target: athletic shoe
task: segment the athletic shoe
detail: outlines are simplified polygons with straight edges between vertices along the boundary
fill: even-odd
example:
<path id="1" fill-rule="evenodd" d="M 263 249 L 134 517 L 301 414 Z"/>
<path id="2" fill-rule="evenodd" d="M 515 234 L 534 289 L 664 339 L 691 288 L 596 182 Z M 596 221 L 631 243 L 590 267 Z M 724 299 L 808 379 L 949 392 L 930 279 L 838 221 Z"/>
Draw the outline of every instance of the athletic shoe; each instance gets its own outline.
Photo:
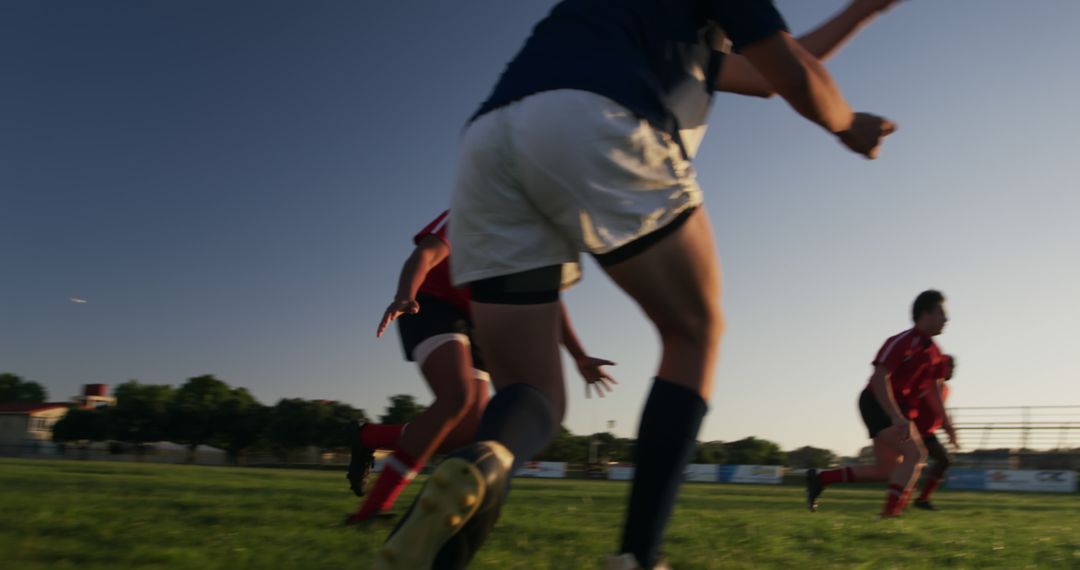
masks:
<path id="1" fill-rule="evenodd" d="M 347 430 L 349 443 L 351 448 L 350 461 L 346 476 L 351 490 L 357 497 L 363 497 L 366 493 L 367 482 L 374 462 L 374 452 L 360 442 L 359 434 L 364 424 L 363 422 L 353 422 Z"/>
<path id="2" fill-rule="evenodd" d="M 817 469 L 812 468 L 806 471 L 806 493 L 807 505 L 810 512 L 816 512 L 818 505 L 817 499 L 825 488 L 821 484 Z"/>
<path id="3" fill-rule="evenodd" d="M 436 467 L 413 503 L 377 555 L 374 568 L 378 570 L 418 570 L 431 568 L 452 569 L 465 568 L 495 525 L 507 493 L 514 456 L 503 446 L 494 440 L 472 444 L 452 454 Z"/>
<path id="4" fill-rule="evenodd" d="M 928 500 L 917 500 L 913 503 L 915 507 L 924 510 L 935 511 L 939 510 Z"/>
<path id="5" fill-rule="evenodd" d="M 618 555 L 609 556 L 606 562 L 605 570 L 643 570 L 632 553 L 623 553 Z M 671 566 L 667 564 L 666 560 L 661 559 L 657 564 L 653 566 L 651 570 L 671 570 Z"/>

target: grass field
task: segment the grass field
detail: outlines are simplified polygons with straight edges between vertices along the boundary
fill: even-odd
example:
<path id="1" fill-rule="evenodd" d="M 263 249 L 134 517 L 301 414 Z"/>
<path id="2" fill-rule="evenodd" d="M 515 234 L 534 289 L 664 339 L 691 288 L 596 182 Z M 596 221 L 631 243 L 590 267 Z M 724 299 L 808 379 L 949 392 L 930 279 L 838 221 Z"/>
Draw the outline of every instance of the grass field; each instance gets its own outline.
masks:
<path id="1" fill-rule="evenodd" d="M 369 568 L 374 550 L 390 528 L 388 523 L 362 529 L 339 527 L 340 517 L 356 505 L 340 472 L 171 466 L 143 464 L 0 459 L 0 568 L 261 568 Z M 883 490 L 862 487 L 825 493 L 820 513 L 805 512 L 799 487 L 687 484 L 665 543 L 674 568 L 890 568 L 1080 567 L 1080 496 L 947 492 L 938 495 L 941 513 L 910 512 L 900 520 L 876 521 Z M 547 481 L 520 479 L 498 529 L 473 564 L 473 568 L 596 569 L 617 540 L 628 484 L 603 481 Z M 397 504 L 402 511 L 420 485 L 413 485 Z"/>

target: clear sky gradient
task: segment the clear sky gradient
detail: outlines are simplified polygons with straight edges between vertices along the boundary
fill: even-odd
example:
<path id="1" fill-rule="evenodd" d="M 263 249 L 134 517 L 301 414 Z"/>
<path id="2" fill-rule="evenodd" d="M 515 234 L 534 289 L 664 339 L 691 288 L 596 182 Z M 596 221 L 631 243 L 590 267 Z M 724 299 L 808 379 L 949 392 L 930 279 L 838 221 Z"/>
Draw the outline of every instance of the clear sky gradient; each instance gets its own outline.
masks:
<path id="1" fill-rule="evenodd" d="M 338 399 L 379 414 L 393 393 L 431 399 L 414 366 L 403 362 L 396 335 L 375 340 L 376 322 L 390 299 L 413 233 L 448 205 L 459 131 L 534 24 L 554 2 L 490 0 L 459 2 L 86 2 L 6 2 L 0 5 L 0 368 L 45 384 L 54 399 L 67 399 L 86 382 L 178 383 L 206 372 L 251 390 L 264 404 L 285 397 Z M 811 444 L 850 455 L 867 441 L 854 403 L 870 372 L 869 362 L 885 338 L 909 326 L 909 303 L 922 288 L 944 290 L 952 319 L 939 343 L 959 358 L 952 405 L 1080 404 L 1080 300 L 1080 169 L 1074 156 L 1080 127 L 1080 46 L 1074 40 L 1080 1 L 918 0 L 901 4 L 872 25 L 827 64 L 855 107 L 894 118 L 900 126 L 877 162 L 863 161 L 791 112 L 782 101 L 719 96 L 697 165 L 722 257 L 728 325 L 714 399 L 701 439 L 725 441 L 756 434 L 791 448 Z M 603 400 L 585 400 L 577 374 L 568 369 L 571 405 L 566 426 L 579 434 L 604 430 L 611 419 L 619 435 L 632 435 L 658 354 L 655 335 L 633 305 L 589 262 L 585 282 L 565 295 L 581 337 L 592 354 L 617 361 L 618 392 Z M 777 2 L 795 33 L 804 32 L 843 6 L 842 0 L 782 0 Z"/>

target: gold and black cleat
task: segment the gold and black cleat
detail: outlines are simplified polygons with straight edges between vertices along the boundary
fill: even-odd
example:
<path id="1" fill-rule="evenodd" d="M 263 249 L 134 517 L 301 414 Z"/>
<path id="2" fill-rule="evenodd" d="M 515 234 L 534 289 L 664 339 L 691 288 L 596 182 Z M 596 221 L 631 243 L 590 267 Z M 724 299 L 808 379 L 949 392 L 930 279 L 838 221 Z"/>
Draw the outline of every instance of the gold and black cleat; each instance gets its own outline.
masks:
<path id="1" fill-rule="evenodd" d="M 438 465 L 410 508 L 377 554 L 374 569 L 379 570 L 408 570 L 465 568 L 496 522 L 505 496 L 513 460 L 512 454 L 498 442 L 488 441 L 473 444 L 454 453 Z"/>

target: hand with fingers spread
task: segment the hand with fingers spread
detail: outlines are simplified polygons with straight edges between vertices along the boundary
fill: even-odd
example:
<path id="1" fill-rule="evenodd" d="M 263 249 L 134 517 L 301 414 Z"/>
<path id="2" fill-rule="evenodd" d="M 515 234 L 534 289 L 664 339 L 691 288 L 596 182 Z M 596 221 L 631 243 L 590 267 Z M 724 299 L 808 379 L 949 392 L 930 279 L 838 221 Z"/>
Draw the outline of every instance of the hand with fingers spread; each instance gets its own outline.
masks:
<path id="1" fill-rule="evenodd" d="M 388 307 L 384 313 L 377 330 L 377 337 L 381 337 L 391 322 L 405 314 L 417 314 L 420 310 L 420 304 L 414 299 L 395 299 Z"/>
<path id="2" fill-rule="evenodd" d="M 956 430 L 950 425 L 948 425 L 945 427 L 950 445 L 955 449 L 953 450 L 959 450 L 961 447 L 958 441 Z"/>
<path id="3" fill-rule="evenodd" d="M 846 130 L 836 133 L 841 142 L 851 150 L 869 159 L 877 158 L 882 141 L 887 136 L 896 131 L 896 124 L 887 119 L 867 113 L 856 113 L 850 126 Z"/>
<path id="4" fill-rule="evenodd" d="M 610 392 L 613 390 L 612 386 L 618 382 L 600 367 L 605 366 L 614 366 L 614 362 L 604 359 L 587 356 L 581 358 L 576 360 L 576 364 L 580 373 L 585 381 L 585 392 L 587 398 L 591 398 L 590 386 L 599 397 L 604 397 L 604 391 Z"/>

